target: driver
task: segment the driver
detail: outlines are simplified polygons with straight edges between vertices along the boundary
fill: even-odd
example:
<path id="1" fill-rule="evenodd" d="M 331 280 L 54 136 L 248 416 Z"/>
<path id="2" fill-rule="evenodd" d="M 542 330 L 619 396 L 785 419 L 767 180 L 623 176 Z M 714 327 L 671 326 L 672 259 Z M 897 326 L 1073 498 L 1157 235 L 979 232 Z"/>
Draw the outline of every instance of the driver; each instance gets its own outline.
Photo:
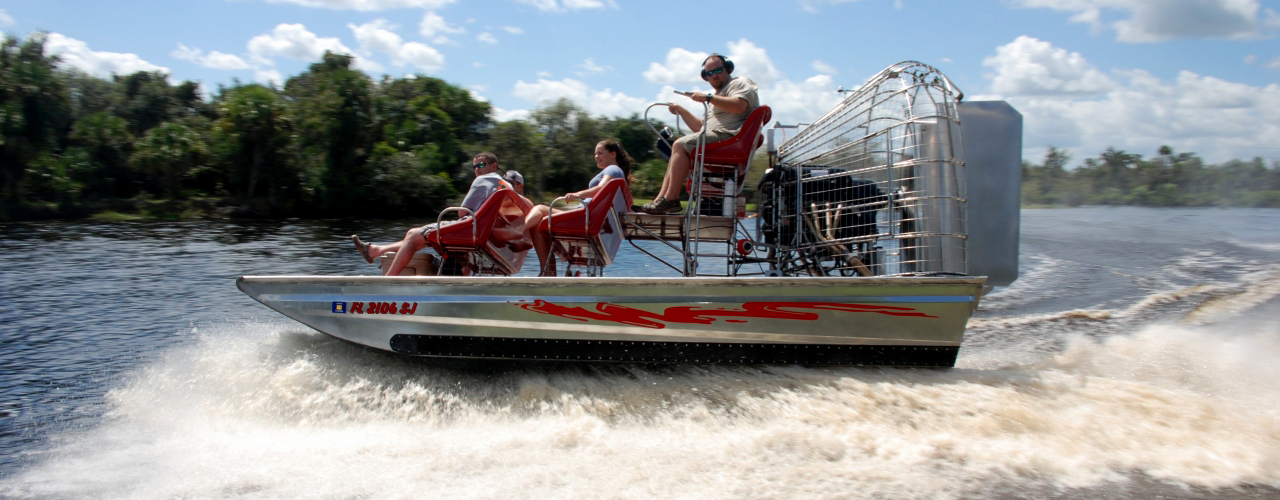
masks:
<path id="1" fill-rule="evenodd" d="M 679 211 L 681 207 L 680 199 L 685 179 L 689 172 L 691 163 L 691 155 L 696 147 L 700 130 L 706 127 L 707 143 L 731 138 L 740 130 L 749 115 L 759 104 L 756 84 L 748 78 L 732 76 L 734 64 L 722 55 L 713 53 L 704 60 L 701 75 L 715 90 L 711 93 L 699 92 L 691 94 L 690 98 L 696 102 L 710 103 L 712 114 L 705 124 L 695 115 L 681 106 L 673 103 L 668 105 L 671 113 L 679 115 L 694 133 L 679 138 L 675 141 L 661 190 L 653 202 L 640 206 L 633 206 L 632 210 L 655 214 L 664 214 Z"/>

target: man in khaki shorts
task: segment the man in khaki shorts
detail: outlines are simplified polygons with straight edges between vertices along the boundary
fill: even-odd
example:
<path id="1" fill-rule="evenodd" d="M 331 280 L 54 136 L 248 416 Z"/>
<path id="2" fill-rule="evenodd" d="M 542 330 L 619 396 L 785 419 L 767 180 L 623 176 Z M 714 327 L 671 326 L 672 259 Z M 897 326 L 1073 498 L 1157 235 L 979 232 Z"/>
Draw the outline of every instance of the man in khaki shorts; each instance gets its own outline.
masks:
<path id="1" fill-rule="evenodd" d="M 707 128 L 706 143 L 710 143 L 731 138 L 740 130 L 749 115 L 759 104 L 756 84 L 748 78 L 731 76 L 734 65 L 722 55 L 713 53 L 704 60 L 701 75 L 714 89 L 713 93 L 694 92 L 688 96 L 696 102 L 710 102 L 712 114 L 705 124 L 695 115 L 678 104 L 669 104 L 670 113 L 679 115 L 693 132 L 680 138 L 675 141 L 660 193 L 651 203 L 641 206 L 633 206 L 633 210 L 654 214 L 662 214 L 679 211 L 681 207 L 680 200 L 685 181 L 691 167 L 691 156 L 697 144 L 699 134 L 703 127 Z"/>

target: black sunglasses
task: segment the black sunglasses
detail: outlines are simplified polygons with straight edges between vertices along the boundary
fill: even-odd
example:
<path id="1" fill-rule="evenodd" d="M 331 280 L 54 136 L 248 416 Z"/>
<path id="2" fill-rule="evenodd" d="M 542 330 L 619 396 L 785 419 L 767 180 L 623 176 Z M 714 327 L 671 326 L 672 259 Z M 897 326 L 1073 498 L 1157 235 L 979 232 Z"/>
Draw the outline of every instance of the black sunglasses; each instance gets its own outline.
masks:
<path id="1" fill-rule="evenodd" d="M 724 72 L 725 68 L 722 66 L 709 70 L 704 70 L 702 73 L 704 77 L 708 77 L 714 75 L 720 74 Z"/>
<path id="2" fill-rule="evenodd" d="M 475 169 L 484 168 L 486 165 L 486 163 L 482 163 L 484 162 L 480 163 L 473 164 L 473 169 Z"/>

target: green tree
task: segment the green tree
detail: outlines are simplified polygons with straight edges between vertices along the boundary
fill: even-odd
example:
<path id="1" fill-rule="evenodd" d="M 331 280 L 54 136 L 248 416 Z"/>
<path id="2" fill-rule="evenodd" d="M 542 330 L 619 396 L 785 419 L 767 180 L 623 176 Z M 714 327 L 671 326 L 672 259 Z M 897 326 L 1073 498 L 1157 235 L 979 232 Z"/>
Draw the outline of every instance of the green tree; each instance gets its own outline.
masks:
<path id="1" fill-rule="evenodd" d="M 71 117 L 73 122 L 95 113 L 110 111 L 116 104 L 119 94 L 114 83 L 88 74 L 74 68 L 65 68 L 60 71 L 60 77 L 66 83 L 71 105 Z"/>
<path id="2" fill-rule="evenodd" d="M 166 122 L 150 130 L 135 143 L 134 152 L 129 159 L 130 166 L 147 178 L 155 192 L 174 198 L 182 197 L 183 182 L 193 173 L 204 167 L 210 158 L 209 146 L 201 133 L 184 124 L 176 122 Z"/>
<path id="3" fill-rule="evenodd" d="M 148 72 L 141 71 L 125 76 L 115 76 L 114 80 L 119 94 L 114 112 L 128 123 L 130 132 L 136 136 L 141 136 L 150 129 L 172 118 L 177 102 L 167 81 L 167 75 L 161 72 Z"/>
<path id="4" fill-rule="evenodd" d="M 213 124 L 215 148 L 227 169 L 227 185 L 244 193 L 244 203 L 249 203 L 260 194 L 260 179 L 266 179 L 268 205 L 274 205 L 277 185 L 297 184 L 297 179 L 289 179 L 285 153 L 293 128 L 285 102 L 275 90 L 256 84 L 235 87 L 226 90 L 218 105 L 219 117 Z"/>
<path id="5" fill-rule="evenodd" d="M 470 153 L 464 150 L 464 145 L 483 141 L 487 133 L 491 108 L 488 103 L 475 100 L 467 90 L 449 84 L 438 79 L 420 75 L 412 78 L 392 79 L 386 76 L 377 88 L 375 106 L 377 118 L 375 127 L 381 132 L 380 140 L 402 150 L 409 150 L 427 143 L 435 144 L 443 157 L 442 163 L 451 166 L 470 161 Z"/>
<path id="6" fill-rule="evenodd" d="M 129 197 L 137 193 L 139 178 L 128 167 L 128 159 L 131 153 L 134 137 L 129 131 L 128 123 L 124 119 L 106 112 L 98 112 L 87 116 L 76 122 L 72 129 L 71 138 L 74 144 L 83 148 L 87 153 L 92 166 L 88 173 L 90 177 L 84 180 L 89 195 L 99 197 Z"/>
<path id="7" fill-rule="evenodd" d="M 353 60 L 351 56 L 326 52 L 321 62 L 312 64 L 307 72 L 289 79 L 284 86 L 284 94 L 291 102 L 291 116 L 296 126 L 298 153 L 295 157 L 305 171 L 321 179 L 319 197 L 324 209 L 331 211 L 346 211 L 353 207 L 364 207 L 372 197 L 371 188 L 374 173 L 363 168 L 373 144 L 372 83 L 366 75 L 351 68 Z"/>
<path id="8" fill-rule="evenodd" d="M 22 179 L 31 163 L 57 147 L 60 137 L 70 122 L 70 100 L 65 86 L 56 73 L 57 57 L 44 55 L 45 35 L 33 34 L 20 44 L 15 37 L 6 36 L 0 46 L 0 196 L 6 204 L 20 199 L 23 193 L 18 189 Z"/>
<path id="9" fill-rule="evenodd" d="M 654 128 L 661 130 L 663 124 L 655 122 L 652 129 L 638 114 L 634 114 L 629 117 L 619 117 L 603 119 L 600 127 L 605 137 L 617 140 L 638 164 L 657 158 L 661 158 L 656 148 L 657 137 L 654 132 Z"/>
<path id="10" fill-rule="evenodd" d="M 590 117 L 584 110 L 565 98 L 536 110 L 531 115 L 532 122 L 541 139 L 542 158 L 541 170 L 534 173 L 535 181 L 542 192 L 559 193 L 582 189 L 595 173 L 594 147 L 597 142 L 604 138 L 598 122 Z"/>
<path id="11" fill-rule="evenodd" d="M 542 146 L 541 140 L 532 124 L 522 120 L 512 120 L 496 124 L 489 132 L 489 140 L 483 149 L 493 152 L 498 158 L 503 168 L 519 170 L 525 178 L 526 196 L 533 198 L 542 198 L 544 191 L 540 186 L 541 173 L 545 170 L 545 152 Z"/>
<path id="12" fill-rule="evenodd" d="M 30 202 L 74 203 L 80 201 L 84 183 L 77 180 L 87 177 L 83 174 L 91 169 L 88 155 L 81 148 L 70 148 L 63 154 L 44 153 L 34 161 L 24 175 L 21 190 Z"/>
<path id="13" fill-rule="evenodd" d="M 368 164 L 369 168 L 374 172 L 374 198 L 386 209 L 383 214 L 422 216 L 436 214 L 458 195 L 448 175 L 442 172 L 432 172 L 428 165 L 440 163 L 439 152 L 433 143 L 420 148 L 417 154 L 398 150 L 385 143 L 379 143 L 375 147 Z"/>

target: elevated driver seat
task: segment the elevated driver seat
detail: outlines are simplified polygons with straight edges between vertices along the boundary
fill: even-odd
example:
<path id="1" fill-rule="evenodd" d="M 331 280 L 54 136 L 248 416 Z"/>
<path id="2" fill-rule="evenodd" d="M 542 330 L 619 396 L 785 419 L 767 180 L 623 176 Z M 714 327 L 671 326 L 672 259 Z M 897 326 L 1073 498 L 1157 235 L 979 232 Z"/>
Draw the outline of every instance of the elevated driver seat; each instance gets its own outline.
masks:
<path id="1" fill-rule="evenodd" d="M 771 108 L 766 105 L 760 105 L 750 113 L 739 132 L 731 138 L 706 144 L 704 151 L 695 150 L 692 160 L 695 166 L 701 158 L 703 162 L 703 178 L 700 198 L 697 202 L 700 215 L 720 216 L 726 212 L 723 208 L 728 180 L 733 179 L 732 192 L 727 195 L 736 201 L 735 206 L 730 208 L 728 212 L 739 217 L 745 216 L 745 198 L 741 195 L 746 176 L 756 149 L 762 144 L 764 139 L 760 129 L 771 120 Z M 695 192 L 692 182 L 696 173 L 691 173 L 686 183 L 686 187 L 691 194 Z"/>

